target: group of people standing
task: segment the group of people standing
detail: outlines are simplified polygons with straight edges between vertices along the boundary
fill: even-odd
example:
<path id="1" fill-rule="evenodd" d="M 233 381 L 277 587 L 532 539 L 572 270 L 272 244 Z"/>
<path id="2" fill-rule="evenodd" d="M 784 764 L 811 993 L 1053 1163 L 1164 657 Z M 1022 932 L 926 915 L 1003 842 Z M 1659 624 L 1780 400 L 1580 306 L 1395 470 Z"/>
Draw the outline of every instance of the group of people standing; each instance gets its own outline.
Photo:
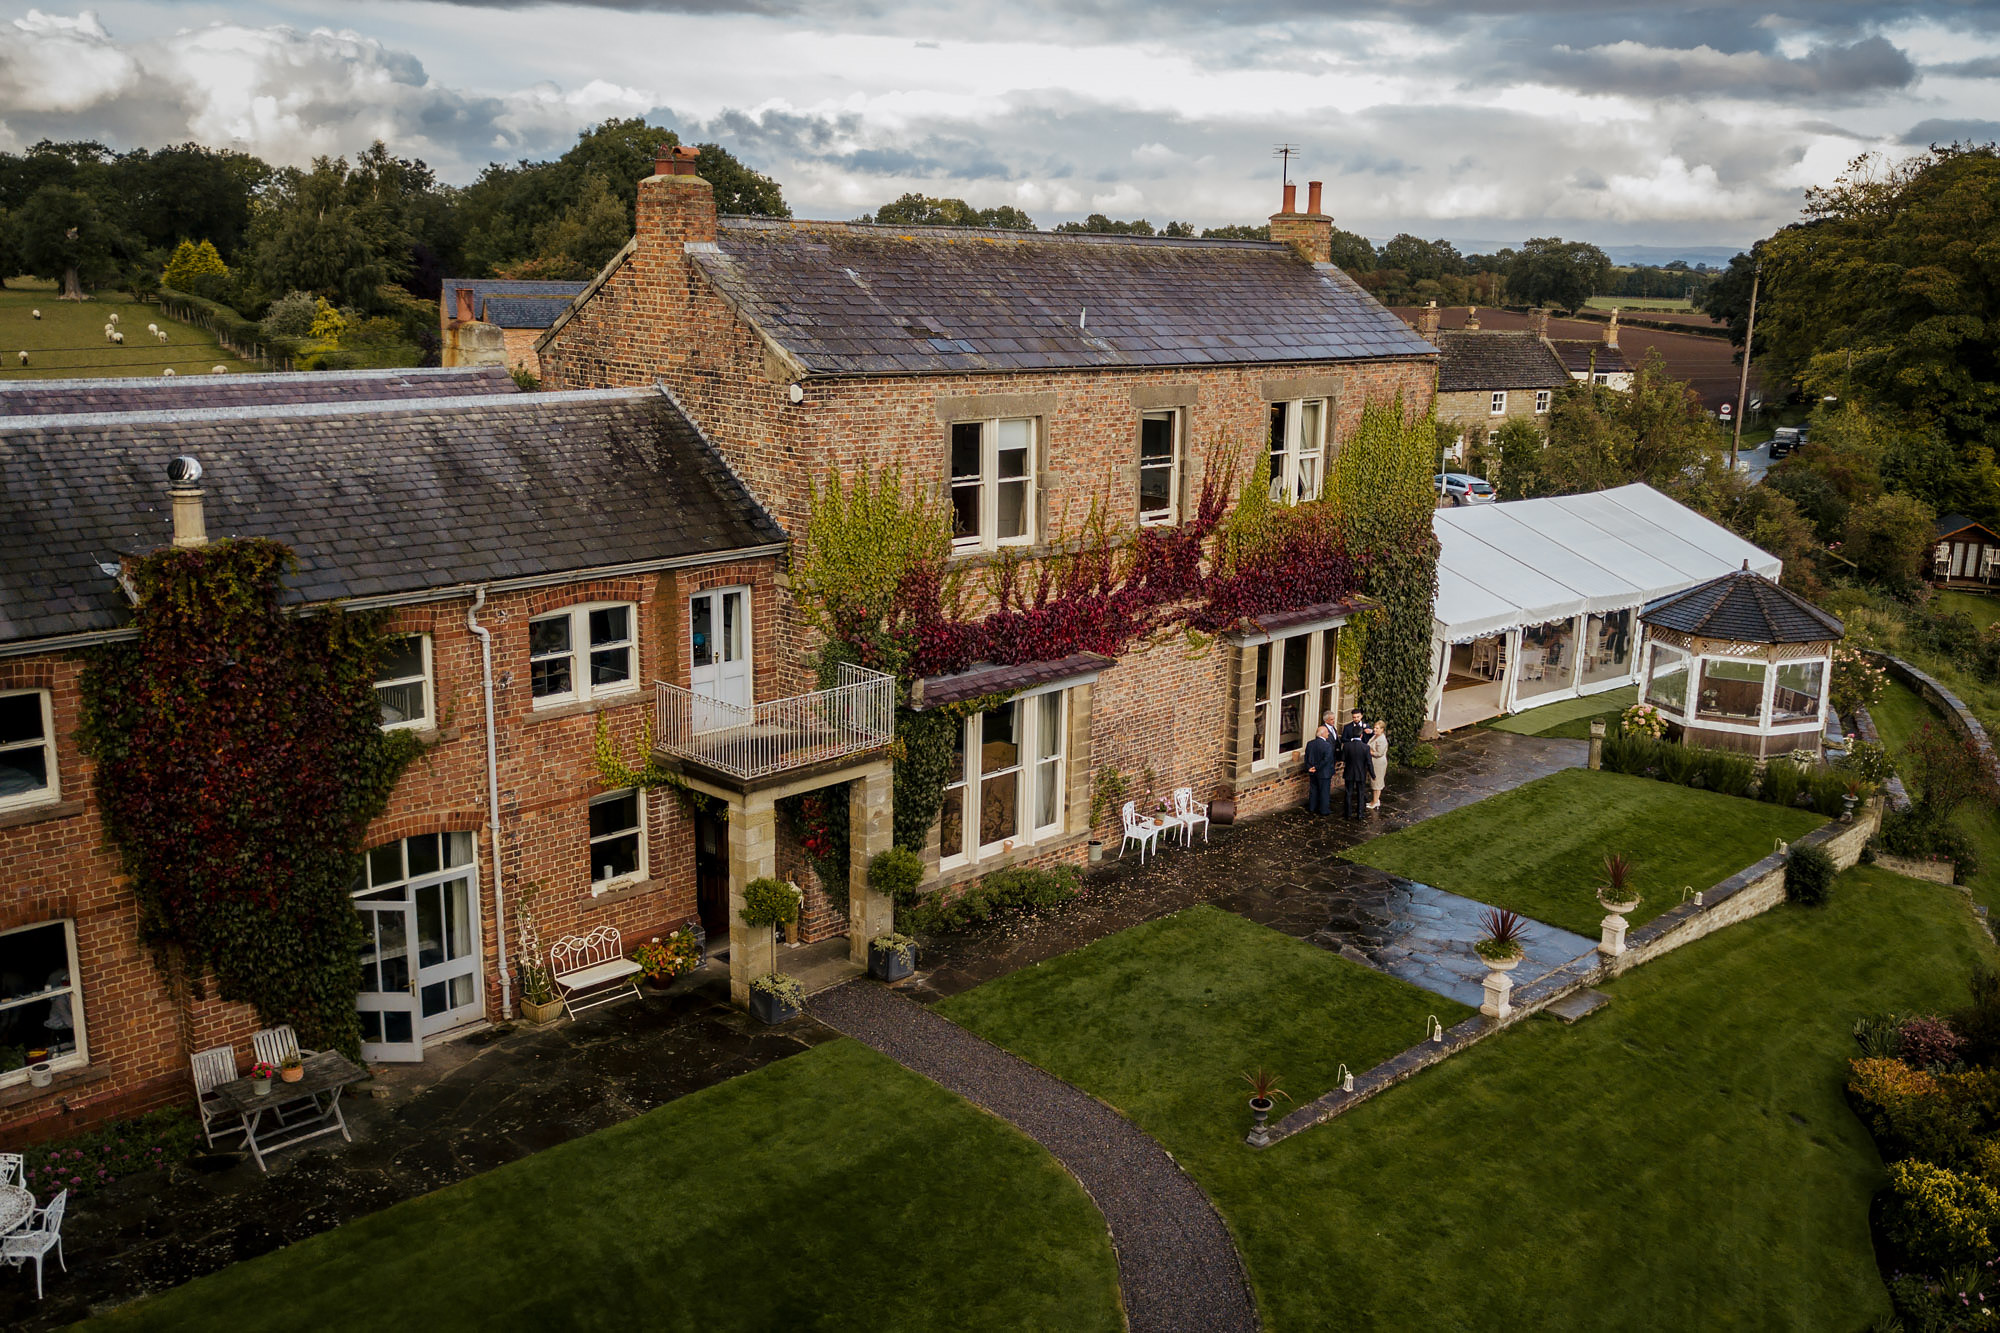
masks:
<path id="1" fill-rule="evenodd" d="M 1315 815 L 1331 815 L 1332 786 L 1337 768 L 1341 773 L 1345 793 L 1344 814 L 1346 818 L 1360 818 L 1365 810 L 1378 810 L 1386 777 L 1389 745 L 1385 721 L 1378 719 L 1372 728 L 1364 723 L 1361 709 L 1352 710 L 1348 723 L 1339 727 L 1334 712 L 1326 712 L 1314 738 L 1305 745 L 1304 762 L 1309 782 L 1308 811 Z M 1362 797 L 1365 784 L 1371 796 L 1364 805 Z"/>

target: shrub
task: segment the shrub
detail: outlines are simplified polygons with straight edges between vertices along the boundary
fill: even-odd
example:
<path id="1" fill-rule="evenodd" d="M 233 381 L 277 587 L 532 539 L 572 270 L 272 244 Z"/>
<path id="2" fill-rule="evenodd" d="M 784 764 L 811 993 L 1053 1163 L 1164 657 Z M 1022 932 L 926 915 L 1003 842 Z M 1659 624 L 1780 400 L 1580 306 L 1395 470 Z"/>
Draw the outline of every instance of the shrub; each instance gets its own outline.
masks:
<path id="1" fill-rule="evenodd" d="M 1864 1058 L 1877 1059 L 1894 1059 L 1899 1055 L 1901 1022 L 1894 1014 L 1856 1020 L 1852 1031 Z"/>
<path id="2" fill-rule="evenodd" d="M 1900 1055 L 1904 1061 L 1916 1067 L 1928 1069 L 1937 1066 L 1948 1066 L 1956 1060 L 1964 1045 L 1964 1040 L 1945 1020 L 1932 1016 L 1919 1015 L 1903 1020 L 1898 1033 Z"/>
<path id="3" fill-rule="evenodd" d="M 1848 1088 L 1858 1102 L 1857 1109 L 1882 1146 L 1883 1157 L 1913 1157 L 1955 1165 L 1972 1153 L 1980 1124 L 1967 1099 L 1954 1094 L 1939 1077 L 1897 1059 L 1865 1058 L 1850 1061 L 1852 1079 Z"/>
<path id="4" fill-rule="evenodd" d="M 1885 1218 L 1889 1235 L 1915 1261 L 1931 1268 L 1982 1261 L 1991 1255 L 1995 1222 L 2000 1220 L 2000 1193 L 1980 1180 L 1925 1161 L 1902 1160 L 1889 1168 L 1890 1203 Z"/>
<path id="5" fill-rule="evenodd" d="M 1755 770 L 1754 761 L 1746 756 L 1717 750 L 1698 750 L 1697 771 L 1707 789 L 1726 795 L 1744 797 L 1748 795 L 1754 778 Z"/>
<path id="6" fill-rule="evenodd" d="M 1074 898 L 1079 891 L 1079 875 L 1072 866 L 1052 869 L 1013 868 L 996 871 L 946 901 L 940 891 L 920 900 L 903 915 L 911 929 L 954 932 L 1004 913 L 1059 904 Z"/>
<path id="7" fill-rule="evenodd" d="M 802 983 L 797 979 L 782 973 L 769 973 L 751 980 L 749 988 L 753 991 L 768 995 L 784 1006 L 794 1009 L 804 1008 L 805 998 Z"/>
<path id="8" fill-rule="evenodd" d="M 1887 670 L 1854 648 L 1842 646 L 1834 648 L 1833 669 L 1830 685 L 1830 698 L 1837 712 L 1850 715 L 1855 708 L 1871 706 L 1878 701 L 1887 681 Z"/>
<path id="9" fill-rule="evenodd" d="M 1876 840 L 1882 850 L 1893 855 L 1922 860 L 1948 860 L 1956 865 L 1955 882 L 1963 883 L 1978 872 L 1980 865 L 1976 845 L 1968 835 L 1954 823 L 1932 820 L 1920 807 L 1886 813 Z"/>
<path id="10" fill-rule="evenodd" d="M 787 883 L 770 877 L 760 877 L 749 882 L 744 891 L 744 906 L 740 914 L 745 923 L 754 927 L 770 927 L 791 922 L 796 919 L 799 909 L 799 897 Z"/>
<path id="11" fill-rule="evenodd" d="M 1656 756 L 1656 763 L 1660 771 L 1661 780 L 1684 786 L 1688 785 L 1695 774 L 1700 760 L 1698 752 L 1681 745 L 1662 744 Z"/>
<path id="12" fill-rule="evenodd" d="M 1767 762 L 1759 798 L 1764 801 L 1783 806 L 1793 805 L 1802 789 L 1802 775 L 1799 769 L 1788 760 L 1775 759 Z"/>
<path id="13" fill-rule="evenodd" d="M 1639 701 L 1629 707 L 1620 715 L 1617 732 L 1625 736 L 1649 738 L 1657 740 L 1664 737 L 1668 724 L 1667 718 L 1653 705 Z"/>
<path id="14" fill-rule="evenodd" d="M 1924 819 L 1942 827 L 1959 806 L 1970 800 L 1990 801 L 1994 795 L 1983 757 L 1975 743 L 1938 723 L 1925 722 L 1902 750 L 1900 766 L 1916 798 L 1918 811 Z"/>
<path id="15" fill-rule="evenodd" d="M 44 1202 L 64 1188 L 78 1194 L 105 1187 L 128 1175 L 158 1167 L 170 1166 L 185 1159 L 201 1138 L 199 1126 L 186 1112 L 165 1109 L 122 1121 L 56 1143 L 27 1147 L 23 1152 L 24 1185 Z"/>
<path id="16" fill-rule="evenodd" d="M 1835 766 L 1860 780 L 1878 786 L 1886 780 L 1893 769 L 1885 748 L 1880 742 L 1870 742 L 1857 739 L 1850 741 L 1847 753 Z"/>
<path id="17" fill-rule="evenodd" d="M 875 891 L 890 897 L 899 905 L 906 905 L 913 899 L 924 877 L 924 863 L 918 855 L 904 848 L 893 847 L 879 853 L 870 860 L 867 873 L 868 883 Z"/>
<path id="18" fill-rule="evenodd" d="M 1785 890 L 1787 901 L 1810 907 L 1824 905 L 1837 870 L 1831 855 L 1822 848 L 1814 846 L 1795 846 L 1788 852 L 1785 874 Z"/>
<path id="19" fill-rule="evenodd" d="M 318 300 L 311 292 L 293 291 L 270 305 L 261 323 L 264 332 L 272 336 L 302 340 L 308 336 L 318 309 Z"/>
<path id="20" fill-rule="evenodd" d="M 1934 1277 L 1906 1274 L 1897 1275 L 1889 1284 L 1892 1301 L 1901 1322 L 1877 1323 L 1877 1329 L 1937 1331 L 1992 1328 L 1997 1314 L 1985 1297 L 1991 1286 L 1987 1269 L 1979 1264 L 1961 1264 Z"/>
<path id="21" fill-rule="evenodd" d="M 1437 767 L 1439 758 L 1435 747 L 1428 743 L 1413 745 L 1407 754 L 1406 767 L 1418 771 L 1426 771 Z"/>
<path id="22" fill-rule="evenodd" d="M 1963 1054 L 1967 1060 L 1984 1066 L 2000 1059 L 2000 975 L 1981 965 L 1976 967 L 1970 982 L 1970 1005 L 1952 1016 L 1952 1025 L 1964 1040 Z"/>

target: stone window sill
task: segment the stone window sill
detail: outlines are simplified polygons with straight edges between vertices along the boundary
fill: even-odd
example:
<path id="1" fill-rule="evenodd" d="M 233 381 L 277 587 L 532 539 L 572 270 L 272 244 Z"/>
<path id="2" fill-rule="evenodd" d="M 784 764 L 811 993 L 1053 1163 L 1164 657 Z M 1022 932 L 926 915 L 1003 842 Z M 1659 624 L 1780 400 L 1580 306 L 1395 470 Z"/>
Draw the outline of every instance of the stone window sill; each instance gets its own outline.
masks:
<path id="1" fill-rule="evenodd" d="M 1302 752 L 1283 758 L 1271 765 L 1246 770 L 1231 783 L 1232 790 L 1238 794 L 1255 788 L 1273 780 L 1294 778 L 1304 775 Z"/>
<path id="2" fill-rule="evenodd" d="M 47 821 L 72 817 L 85 811 L 85 801 L 78 800 L 60 801 L 29 807 L 10 810 L 0 814 L 0 830 Z"/>
<path id="3" fill-rule="evenodd" d="M 644 690 L 635 689 L 601 696 L 586 700 L 531 710 L 523 722 L 528 725 L 561 719 L 592 714 L 644 700 Z"/>
<path id="4" fill-rule="evenodd" d="M 102 1066 L 95 1067 L 84 1064 L 66 1070 L 54 1071 L 51 1086 L 38 1088 L 26 1080 L 0 1088 L 0 1111 L 45 1097 L 52 1097 L 100 1082 L 108 1078 L 110 1071 Z"/>
<path id="5" fill-rule="evenodd" d="M 612 905 L 641 897 L 668 888 L 668 881 L 664 878 L 657 877 L 644 880 L 622 883 L 601 893 L 593 893 L 590 902 L 592 906 Z"/>
<path id="6" fill-rule="evenodd" d="M 1017 865 L 1053 852 L 1084 847 L 1090 839 L 1090 832 L 1070 833 L 1015 847 L 1014 851 L 942 872 L 923 886 L 925 890 L 947 888 L 980 878 L 995 871 Z"/>

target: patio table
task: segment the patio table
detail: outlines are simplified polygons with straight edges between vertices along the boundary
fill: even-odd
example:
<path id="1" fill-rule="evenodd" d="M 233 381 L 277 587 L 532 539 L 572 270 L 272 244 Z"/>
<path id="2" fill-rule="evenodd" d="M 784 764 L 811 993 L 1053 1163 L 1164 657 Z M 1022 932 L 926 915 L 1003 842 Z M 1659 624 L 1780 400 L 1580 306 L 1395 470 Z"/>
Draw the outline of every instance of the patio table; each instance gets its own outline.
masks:
<path id="1" fill-rule="evenodd" d="M 33 1212 L 35 1204 L 33 1193 L 22 1187 L 9 1185 L 0 1187 L 0 1235 L 12 1232 L 29 1219 Z"/>
<path id="2" fill-rule="evenodd" d="M 268 1171 L 264 1154 L 335 1132 L 352 1142 L 339 1105 L 344 1087 L 369 1077 L 368 1071 L 335 1051 L 324 1051 L 306 1058 L 302 1079 L 290 1084 L 274 1078 L 269 1095 L 257 1096 L 252 1078 L 239 1078 L 218 1085 L 212 1092 L 222 1105 L 243 1117 L 249 1151 L 261 1170 Z M 309 1102 L 312 1109 L 290 1119 L 279 1114 L 285 1110 L 300 1108 Z M 269 1128 L 263 1125 L 267 1116 L 274 1122 Z"/>

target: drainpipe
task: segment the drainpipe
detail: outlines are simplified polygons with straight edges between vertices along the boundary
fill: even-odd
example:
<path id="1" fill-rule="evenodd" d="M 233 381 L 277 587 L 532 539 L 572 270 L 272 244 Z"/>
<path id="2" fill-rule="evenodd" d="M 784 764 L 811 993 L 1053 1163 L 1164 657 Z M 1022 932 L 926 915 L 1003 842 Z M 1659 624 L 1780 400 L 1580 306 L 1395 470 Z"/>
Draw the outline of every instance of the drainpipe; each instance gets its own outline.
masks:
<path id="1" fill-rule="evenodd" d="M 479 585 L 467 614 L 468 629 L 481 641 L 487 778 L 493 887 L 503 1019 L 512 1018 L 511 976 L 509 971 L 502 870 L 501 836 L 493 678 L 490 630 L 478 624 L 477 615 L 487 598 L 486 586 Z"/>

